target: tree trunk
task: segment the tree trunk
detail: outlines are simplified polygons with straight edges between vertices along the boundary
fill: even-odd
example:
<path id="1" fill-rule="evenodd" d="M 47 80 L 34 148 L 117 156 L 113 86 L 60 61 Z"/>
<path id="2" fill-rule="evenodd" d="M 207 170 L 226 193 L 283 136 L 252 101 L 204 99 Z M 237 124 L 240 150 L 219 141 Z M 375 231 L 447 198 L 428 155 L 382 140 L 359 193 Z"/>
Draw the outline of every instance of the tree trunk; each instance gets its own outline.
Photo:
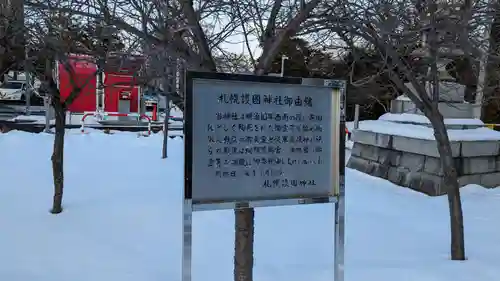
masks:
<path id="1" fill-rule="evenodd" d="M 253 281 L 253 257 L 254 251 L 253 247 L 254 243 L 254 209 L 250 208 L 246 209 L 235 209 L 235 246 L 234 269 L 234 281 Z"/>
<path id="2" fill-rule="evenodd" d="M 453 158 L 450 142 L 444 122 L 443 117 L 439 112 L 436 105 L 433 105 L 434 107 L 428 116 L 432 124 L 434 131 L 434 135 L 436 140 L 441 161 L 441 165 L 444 175 L 443 182 L 446 189 L 449 206 L 451 234 L 451 260 L 465 260 L 464 226 L 463 221 L 463 216 L 457 172 L 455 162 Z"/>
<path id="3" fill-rule="evenodd" d="M 430 65 L 430 74 L 432 78 L 432 102 L 430 107 L 423 109 L 432 124 L 440 158 L 442 170 L 444 175 L 443 181 L 448 200 L 449 207 L 450 221 L 451 249 L 451 260 L 465 260 L 464 230 L 463 229 L 463 217 L 457 171 L 451 148 L 451 146 L 446 127 L 444 123 L 444 119 L 438 108 L 440 93 L 440 83 L 438 69 L 438 33 L 436 28 L 432 28 L 429 36 L 430 54 L 433 60 Z M 437 20 L 435 15 L 438 8 L 436 1 L 430 3 L 431 25 L 435 27 Z"/>
<path id="4" fill-rule="evenodd" d="M 6 75 L 4 74 L 5 70 L 4 71 L 3 66 L 1 62 L 0 63 L 0 84 L 2 84 L 6 82 L 7 82 Z M 0 54 L 0 60 L 2 60 L 2 54 Z"/>
<path id="5" fill-rule="evenodd" d="M 54 186 L 53 207 L 52 205 L 51 213 L 58 214 L 62 212 L 62 204 L 64 185 L 64 173 L 63 169 L 64 149 L 64 144 L 66 115 L 66 111 L 60 100 L 56 98 L 53 102 L 55 113 L 55 133 L 53 151 L 52 158 L 51 156 L 52 163 Z"/>

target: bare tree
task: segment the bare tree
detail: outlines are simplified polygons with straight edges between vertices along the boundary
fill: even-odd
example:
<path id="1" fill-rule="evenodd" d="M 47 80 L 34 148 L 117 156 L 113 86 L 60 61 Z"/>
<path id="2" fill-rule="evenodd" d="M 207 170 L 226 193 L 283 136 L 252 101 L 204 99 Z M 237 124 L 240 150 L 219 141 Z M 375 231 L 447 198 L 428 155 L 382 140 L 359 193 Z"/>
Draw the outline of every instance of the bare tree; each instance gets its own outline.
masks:
<path id="1" fill-rule="evenodd" d="M 182 59 L 187 69 L 210 71 L 226 69 L 227 65 L 218 64 L 219 59 L 228 53 L 224 46 L 236 37 L 242 38 L 241 44 L 245 44 L 252 63 L 252 71 L 258 75 L 265 75 L 284 40 L 294 36 L 301 30 L 304 23 L 315 15 L 326 1 L 317 0 L 303 1 L 280 0 L 206 1 L 179 0 L 173 1 L 124 0 L 119 2 L 99 0 L 83 1 L 79 5 L 89 7 L 86 12 L 77 10 L 71 5 L 59 6 L 58 11 L 67 11 L 104 20 L 136 38 L 138 42 L 146 42 L 150 47 L 149 52 L 155 49 L 164 50 L 171 57 Z M 253 256 L 254 210 L 250 209 L 235 210 L 235 240 L 234 281 L 253 281 Z M 184 108 L 182 91 L 171 95 L 171 99 L 182 111 Z M 45 1 L 27 0 L 29 7 L 49 8 Z M 254 51 L 259 45 L 262 51 L 259 59 L 255 58 Z"/>
<path id="2" fill-rule="evenodd" d="M 16 1 L 0 0 L 0 81 L 3 81 L 4 74 L 5 74 L 11 69 L 15 68 L 17 69 L 22 68 L 22 62 L 24 58 L 24 11 L 22 1 Z"/>
<path id="3" fill-rule="evenodd" d="M 54 184 L 54 192 L 51 213 L 56 214 L 61 213 L 64 187 L 64 142 L 66 123 L 66 114 L 69 106 L 76 100 L 86 87 L 88 83 L 94 79 L 98 73 L 103 71 L 103 67 L 96 67 L 94 72 L 83 76 L 77 73 L 77 64 L 86 64 L 97 65 L 97 58 L 106 56 L 106 47 L 109 43 L 109 36 L 100 32 L 96 34 L 85 33 L 78 25 L 74 27 L 73 22 L 85 20 L 80 17 L 76 20 L 73 13 L 56 11 L 58 6 L 51 6 L 50 9 L 30 9 L 36 20 L 28 20 L 26 24 L 26 31 L 30 39 L 28 46 L 30 50 L 26 65 L 30 66 L 29 71 L 35 73 L 41 79 L 43 92 L 47 94 L 55 114 L 55 131 L 53 153 L 51 158 Z M 63 70 L 68 74 L 70 91 L 69 95 L 63 96 L 57 80 L 59 79 L 54 75 L 57 65 L 61 65 Z M 69 57 L 70 53 L 84 54 L 79 58 Z M 87 22 L 87 25 L 92 25 L 92 22 Z"/>
<path id="4" fill-rule="evenodd" d="M 315 32 L 316 36 L 326 36 L 334 40 L 340 40 L 354 49 L 361 42 L 368 45 L 379 53 L 386 63 L 381 67 L 378 75 L 387 75 L 398 90 L 408 96 L 415 105 L 429 119 L 433 129 L 444 175 L 443 184 L 447 194 L 450 214 L 451 238 L 451 259 L 456 260 L 465 260 L 465 251 L 462 209 L 457 172 L 452 153 L 450 142 L 443 117 L 438 108 L 440 79 L 438 71 L 438 62 L 443 58 L 460 55 L 472 60 L 481 56 L 479 31 L 483 29 L 487 23 L 486 16 L 483 12 L 485 3 L 480 1 L 449 2 L 425 1 L 412 2 L 395 0 L 375 0 L 369 1 L 343 0 L 333 2 L 318 21 L 309 21 L 307 29 Z M 372 77 L 368 77 L 364 80 L 369 81 Z"/>

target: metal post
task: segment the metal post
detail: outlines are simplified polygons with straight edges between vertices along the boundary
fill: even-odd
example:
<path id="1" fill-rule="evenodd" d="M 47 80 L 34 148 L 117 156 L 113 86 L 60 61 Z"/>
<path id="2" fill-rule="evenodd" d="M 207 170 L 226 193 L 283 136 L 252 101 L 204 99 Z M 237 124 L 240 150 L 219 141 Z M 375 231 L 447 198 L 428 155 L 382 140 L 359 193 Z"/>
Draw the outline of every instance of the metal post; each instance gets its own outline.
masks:
<path id="1" fill-rule="evenodd" d="M 285 61 L 286 59 L 287 61 L 288 57 L 283 55 L 281 58 L 281 77 L 284 77 Z"/>
<path id="2" fill-rule="evenodd" d="M 33 92 L 31 84 L 31 76 L 29 72 L 25 70 L 26 81 L 25 84 L 26 89 L 25 89 L 26 105 L 26 109 L 25 111 L 27 116 L 31 115 L 30 109 L 31 103 L 31 96 Z"/>
<path id="3" fill-rule="evenodd" d="M 145 102 L 143 96 L 143 90 L 141 85 L 139 85 L 138 88 L 138 111 L 139 115 L 144 114 L 145 114 Z"/>
<path id="4" fill-rule="evenodd" d="M 183 211 L 183 225 L 182 248 L 182 281 L 191 281 L 192 265 L 192 204 L 191 200 L 184 200 Z"/>
<path id="5" fill-rule="evenodd" d="M 165 98 L 165 114 L 163 127 L 164 141 L 163 147 L 162 150 L 162 158 L 167 158 L 168 156 L 168 136 L 169 126 L 170 106 L 170 100 L 168 94 L 166 94 L 164 98 Z"/>
<path id="6" fill-rule="evenodd" d="M 100 113 L 101 111 L 101 95 L 103 83 L 102 60 L 100 59 L 99 59 L 97 67 L 99 68 L 98 70 L 96 82 L 96 113 Z"/>
<path id="7" fill-rule="evenodd" d="M 50 131 L 50 96 L 47 95 L 50 93 L 46 93 L 46 96 L 43 97 L 44 102 L 45 114 L 45 127 L 44 132 L 49 133 Z"/>
<path id="8" fill-rule="evenodd" d="M 141 87 L 139 84 L 137 87 L 137 105 L 138 121 L 140 124 L 140 117 L 143 113 L 142 102 L 141 103 L 142 98 L 142 94 Z"/>
<path id="9" fill-rule="evenodd" d="M 357 104 L 355 106 L 354 124 L 354 129 L 358 129 L 359 127 L 359 116 L 360 106 L 361 105 Z"/>
<path id="10" fill-rule="evenodd" d="M 345 151 L 340 151 L 339 167 L 341 172 L 339 175 L 339 188 L 337 198 L 338 199 L 335 205 L 335 224 L 334 229 L 335 233 L 334 242 L 334 281 L 344 281 L 344 266 L 345 244 Z M 345 83 L 340 90 L 340 122 L 345 125 L 345 106 L 346 102 L 345 97 Z M 345 150 L 345 134 L 340 131 L 340 148 Z M 341 131 L 343 126 L 341 124 Z"/>
<path id="11" fill-rule="evenodd" d="M 334 231 L 335 229 L 334 248 L 334 265 L 335 263 L 334 272 L 334 281 L 344 281 L 344 256 L 345 248 L 344 250 L 345 224 L 345 195 L 344 176 L 340 176 L 340 192 L 338 198 L 338 200 L 335 204 L 335 224 Z"/>

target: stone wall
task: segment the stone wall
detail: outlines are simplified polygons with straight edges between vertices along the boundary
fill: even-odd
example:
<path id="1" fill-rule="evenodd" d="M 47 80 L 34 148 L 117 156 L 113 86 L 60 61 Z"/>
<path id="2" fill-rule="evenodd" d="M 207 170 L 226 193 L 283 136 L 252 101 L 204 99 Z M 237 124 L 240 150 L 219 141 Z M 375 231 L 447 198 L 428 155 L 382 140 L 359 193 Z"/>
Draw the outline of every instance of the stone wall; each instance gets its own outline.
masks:
<path id="1" fill-rule="evenodd" d="M 472 118 L 474 112 L 475 105 L 466 103 L 459 103 L 439 102 L 438 106 L 440 113 L 446 118 L 458 118 L 462 119 L 468 118 Z M 392 100 L 391 103 L 391 113 L 407 113 L 423 115 L 421 111 L 417 109 L 414 103 L 409 100 Z"/>
<path id="2" fill-rule="evenodd" d="M 442 170 L 435 140 L 428 140 L 356 130 L 352 134 L 352 139 L 354 143 L 347 166 L 362 172 L 378 177 L 386 179 L 398 185 L 408 187 L 432 196 L 442 195 L 446 193 L 442 185 Z M 451 141 L 452 154 L 455 159 L 460 185 L 477 184 L 490 188 L 500 186 L 500 141 Z"/>
<path id="3" fill-rule="evenodd" d="M 465 86 L 458 83 L 441 81 L 439 84 L 439 98 L 438 107 L 440 112 L 444 118 L 473 118 L 475 105 L 474 104 L 464 103 Z M 417 109 L 414 103 L 406 96 L 400 96 L 391 102 L 391 113 L 407 113 L 423 115 L 421 111 Z M 416 91 L 410 82 L 405 84 L 411 92 L 416 93 Z M 427 85 L 425 89 L 430 89 Z M 427 93 L 432 96 L 430 92 Z"/>

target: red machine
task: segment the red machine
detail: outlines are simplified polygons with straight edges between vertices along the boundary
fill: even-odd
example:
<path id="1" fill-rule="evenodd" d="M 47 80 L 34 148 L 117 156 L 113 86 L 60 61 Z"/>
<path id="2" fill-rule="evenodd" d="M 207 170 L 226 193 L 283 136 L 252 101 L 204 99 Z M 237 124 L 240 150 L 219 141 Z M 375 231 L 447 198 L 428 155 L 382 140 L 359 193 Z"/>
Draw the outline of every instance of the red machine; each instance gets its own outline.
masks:
<path id="1" fill-rule="evenodd" d="M 144 63 L 144 58 L 140 56 L 127 56 L 111 55 L 106 60 L 104 75 L 104 95 L 102 95 L 102 100 L 99 99 L 96 74 L 97 66 L 94 58 L 86 55 L 70 54 L 68 64 L 72 68 L 75 84 L 84 88 L 79 95 L 69 107 L 69 111 L 75 113 L 94 112 L 98 111 L 128 113 L 138 113 L 141 94 L 141 87 L 137 85 L 136 74 L 141 68 Z M 70 73 L 63 64 L 56 63 L 56 75 L 62 99 L 66 99 L 70 94 L 73 89 Z"/>

